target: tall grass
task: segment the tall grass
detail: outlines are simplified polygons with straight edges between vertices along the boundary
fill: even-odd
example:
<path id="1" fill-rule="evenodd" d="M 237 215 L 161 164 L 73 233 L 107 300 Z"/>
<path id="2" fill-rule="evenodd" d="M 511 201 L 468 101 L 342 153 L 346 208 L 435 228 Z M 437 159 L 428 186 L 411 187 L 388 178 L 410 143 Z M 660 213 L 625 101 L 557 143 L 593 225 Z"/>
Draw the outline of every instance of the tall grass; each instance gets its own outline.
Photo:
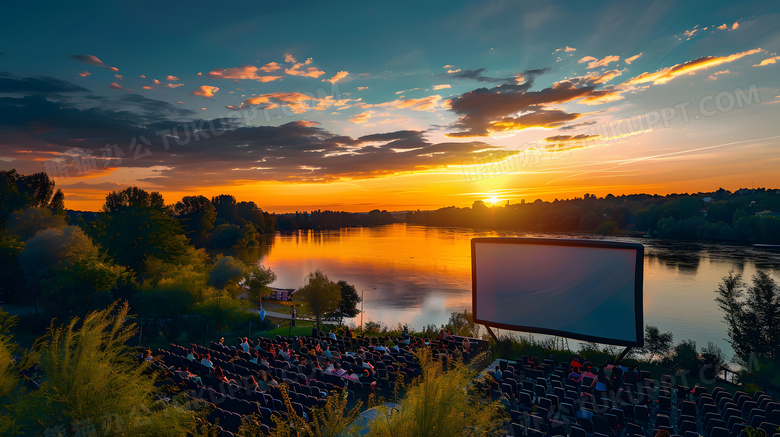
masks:
<path id="1" fill-rule="evenodd" d="M 399 405 L 391 411 L 386 407 L 381 407 L 377 419 L 370 423 L 368 437 L 396 437 L 415 436 L 419 437 L 438 436 L 475 436 L 496 435 L 503 424 L 503 410 L 499 402 L 486 399 L 471 389 L 471 382 L 476 372 L 458 360 L 450 364 L 450 370 L 445 371 L 442 362 L 431 356 L 430 350 L 422 349 L 417 353 L 423 373 L 409 388 Z"/>

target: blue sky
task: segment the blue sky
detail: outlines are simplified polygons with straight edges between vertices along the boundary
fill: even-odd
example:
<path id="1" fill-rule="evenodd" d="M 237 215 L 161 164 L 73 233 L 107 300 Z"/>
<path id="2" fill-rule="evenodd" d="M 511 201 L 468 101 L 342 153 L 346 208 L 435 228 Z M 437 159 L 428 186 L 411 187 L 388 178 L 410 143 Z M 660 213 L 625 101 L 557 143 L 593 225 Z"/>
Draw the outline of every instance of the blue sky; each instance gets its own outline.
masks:
<path id="1" fill-rule="evenodd" d="M 355 2 L 218 5 L 211 3 L 138 2 L 32 3 L 5 4 L 0 29 L 0 166 L 25 173 L 48 170 L 65 190 L 68 206 L 96 210 L 107 192 L 132 184 L 163 192 L 170 203 L 183 195 L 234 192 L 275 211 L 313 207 L 362 210 L 373 205 L 397 209 L 469 204 L 475 199 L 518 200 L 607 193 L 703 191 L 752 185 L 777 186 L 773 168 L 777 168 L 780 35 L 777 4 L 770 2 L 569 2 L 399 2 L 375 5 Z M 483 163 L 515 159 L 511 172 L 474 176 L 467 163 Z M 651 126 L 614 129 L 619 120 L 646 120 L 673 107 L 674 117 Z M 208 138 L 173 143 L 173 127 L 209 131 Z M 111 143 L 126 154 L 121 161 L 106 154 Z M 230 119 L 230 124 L 212 131 L 216 118 Z M 84 169 L 75 161 L 94 157 Z"/>

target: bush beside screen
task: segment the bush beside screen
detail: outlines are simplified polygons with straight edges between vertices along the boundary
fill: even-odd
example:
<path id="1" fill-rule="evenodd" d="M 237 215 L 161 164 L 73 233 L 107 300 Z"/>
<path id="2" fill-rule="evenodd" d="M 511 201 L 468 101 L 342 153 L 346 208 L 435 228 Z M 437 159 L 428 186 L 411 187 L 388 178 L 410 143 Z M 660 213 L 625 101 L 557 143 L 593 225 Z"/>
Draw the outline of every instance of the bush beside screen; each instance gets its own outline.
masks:
<path id="1" fill-rule="evenodd" d="M 524 238 L 477 238 L 472 240 L 473 313 L 477 323 L 507 329 L 546 334 L 616 345 L 639 346 L 643 343 L 642 288 L 643 246 L 638 244 L 597 241 Z"/>

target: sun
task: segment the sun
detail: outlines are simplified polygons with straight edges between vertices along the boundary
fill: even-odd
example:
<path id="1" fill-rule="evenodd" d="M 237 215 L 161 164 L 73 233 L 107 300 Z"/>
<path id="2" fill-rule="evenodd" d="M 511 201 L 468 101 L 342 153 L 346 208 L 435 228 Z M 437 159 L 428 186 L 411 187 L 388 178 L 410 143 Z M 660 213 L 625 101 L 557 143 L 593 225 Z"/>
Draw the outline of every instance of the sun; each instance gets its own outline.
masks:
<path id="1" fill-rule="evenodd" d="M 494 205 L 498 203 L 498 198 L 495 196 L 493 196 L 489 198 L 488 197 L 487 201 L 492 204 Z"/>

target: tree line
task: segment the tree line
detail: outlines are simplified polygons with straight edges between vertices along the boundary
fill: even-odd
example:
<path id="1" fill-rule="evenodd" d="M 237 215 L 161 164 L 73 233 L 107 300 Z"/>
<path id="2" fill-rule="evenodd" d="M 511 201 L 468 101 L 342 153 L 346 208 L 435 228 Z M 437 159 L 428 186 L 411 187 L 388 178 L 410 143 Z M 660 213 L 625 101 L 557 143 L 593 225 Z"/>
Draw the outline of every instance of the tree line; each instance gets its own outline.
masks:
<path id="1" fill-rule="evenodd" d="M 513 204 L 487 206 L 483 201 L 475 201 L 471 207 L 458 208 L 453 206 L 431 211 L 408 211 L 405 222 L 432 226 L 448 226 L 495 229 L 513 229 L 540 232 L 589 232 L 601 234 L 634 235 L 649 235 L 661 238 L 726 242 L 780 244 L 780 190 L 760 188 L 754 189 L 742 189 L 732 192 L 722 189 L 709 193 L 657 195 L 639 194 L 598 197 L 590 194 L 565 200 L 522 202 Z"/>

